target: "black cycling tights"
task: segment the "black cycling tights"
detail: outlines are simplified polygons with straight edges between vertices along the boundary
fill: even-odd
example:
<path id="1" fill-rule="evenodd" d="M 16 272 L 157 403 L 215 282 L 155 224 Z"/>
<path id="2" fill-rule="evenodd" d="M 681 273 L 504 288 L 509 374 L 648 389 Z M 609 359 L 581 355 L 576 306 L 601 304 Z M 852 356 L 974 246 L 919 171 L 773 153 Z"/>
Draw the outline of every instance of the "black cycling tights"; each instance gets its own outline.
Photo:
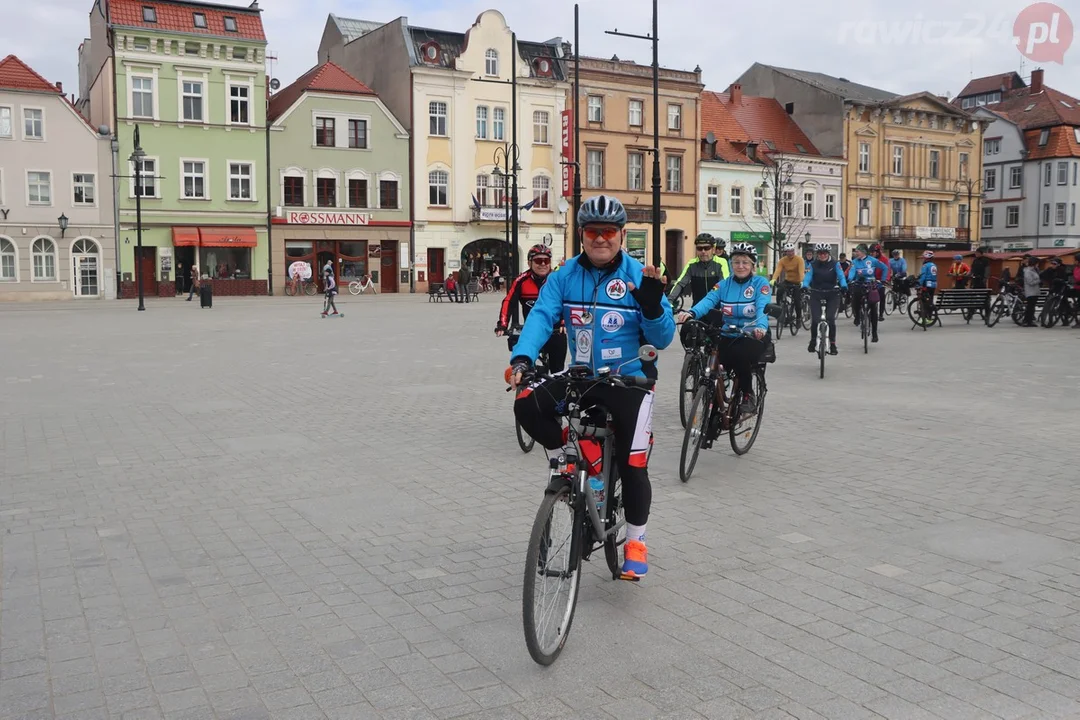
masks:
<path id="1" fill-rule="evenodd" d="M 860 313 L 865 310 L 868 310 L 870 315 L 870 323 L 872 335 L 876 337 L 878 330 L 878 303 L 869 301 L 869 293 L 864 289 L 856 287 L 853 291 L 853 299 L 855 307 L 855 318 L 858 322 L 856 324 L 861 323 L 861 317 Z"/>
<path id="2" fill-rule="evenodd" d="M 654 394 L 641 389 L 615 387 L 605 384 L 599 384 L 585 392 L 580 401 L 583 405 L 598 404 L 608 408 L 613 418 L 615 448 L 614 455 L 622 482 L 626 521 L 630 524 L 644 526 L 647 522 L 651 506 L 652 492 L 647 467 L 647 459 L 651 430 L 652 408 Z M 535 383 L 521 392 L 516 399 L 514 408 L 517 419 L 523 429 L 549 451 L 563 447 L 563 431 L 558 418 L 565 414 L 566 397 L 569 381 L 564 377 L 554 377 Z"/>
<path id="3" fill-rule="evenodd" d="M 765 349 L 765 344 L 761 341 L 745 335 L 737 338 L 721 337 L 718 343 L 721 362 L 725 368 L 735 370 L 741 392 L 745 393 L 753 391 L 753 367 L 760 359 Z"/>
<path id="4" fill-rule="evenodd" d="M 840 294 L 836 291 L 826 291 L 812 290 L 810 303 L 812 312 L 811 340 L 817 342 L 818 325 L 821 319 L 821 298 L 826 299 L 826 319 L 828 327 L 830 343 L 835 344 L 836 340 L 836 325 L 835 321 L 840 301 Z"/>

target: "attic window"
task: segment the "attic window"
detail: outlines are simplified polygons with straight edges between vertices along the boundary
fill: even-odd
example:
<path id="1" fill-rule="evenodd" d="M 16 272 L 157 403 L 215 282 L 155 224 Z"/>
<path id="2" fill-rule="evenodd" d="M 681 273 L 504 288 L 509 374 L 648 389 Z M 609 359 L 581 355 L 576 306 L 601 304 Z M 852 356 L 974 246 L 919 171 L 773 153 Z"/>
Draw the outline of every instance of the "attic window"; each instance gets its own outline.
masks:
<path id="1" fill-rule="evenodd" d="M 1072 108 L 1073 106 L 1069 103 L 1066 101 L 1062 100 L 1060 101 L 1062 105 L 1068 108 Z"/>
<path id="2" fill-rule="evenodd" d="M 206 17 L 204 13 L 193 13 L 193 19 L 194 27 L 196 28 L 207 29 L 207 24 Z"/>
<path id="3" fill-rule="evenodd" d="M 150 6 L 143 6 L 142 13 L 143 21 L 149 23 L 157 23 L 157 17 L 155 8 Z"/>
<path id="4" fill-rule="evenodd" d="M 226 31 L 231 32 L 238 32 L 236 17 L 225 16 L 224 19 L 224 27 Z"/>
<path id="5" fill-rule="evenodd" d="M 1024 110 L 1024 112 L 1030 112 L 1033 108 L 1037 107 L 1035 103 L 1032 103 L 1027 106 Z"/>
<path id="6" fill-rule="evenodd" d="M 1074 135 L 1077 142 L 1078 143 L 1080 143 L 1080 127 L 1075 127 L 1074 130 Z"/>
<path id="7" fill-rule="evenodd" d="M 428 42 L 421 46 L 421 52 L 425 62 L 436 63 L 439 61 L 440 53 L 439 45 L 435 42 Z"/>
<path id="8" fill-rule="evenodd" d="M 534 65 L 537 75 L 543 77 L 550 77 L 552 74 L 552 64 L 550 59 L 546 58 L 538 58 L 534 61 Z"/>
<path id="9" fill-rule="evenodd" d="M 1049 133 L 1049 129 L 1042 129 L 1040 133 L 1038 144 L 1041 147 L 1047 145 L 1048 141 Z"/>
<path id="10" fill-rule="evenodd" d="M 796 143 L 795 146 L 800 153 L 804 154 L 808 153 L 805 147 L 798 143 Z"/>
<path id="11" fill-rule="evenodd" d="M 774 143 L 773 142 L 769 140 L 765 140 L 764 142 L 765 144 L 770 150 L 775 151 L 776 147 Z"/>

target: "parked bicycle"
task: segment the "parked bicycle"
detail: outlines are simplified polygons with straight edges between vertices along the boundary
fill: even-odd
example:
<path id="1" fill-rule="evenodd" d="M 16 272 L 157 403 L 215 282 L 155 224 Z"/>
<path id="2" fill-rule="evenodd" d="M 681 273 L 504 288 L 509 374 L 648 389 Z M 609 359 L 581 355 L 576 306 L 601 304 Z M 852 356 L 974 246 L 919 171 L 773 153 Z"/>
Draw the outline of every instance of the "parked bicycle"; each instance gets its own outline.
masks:
<path id="1" fill-rule="evenodd" d="M 362 294 L 368 290 L 377 295 L 377 290 L 372 280 L 370 275 L 365 274 L 349 283 L 349 292 L 354 296 Z"/>
<path id="2" fill-rule="evenodd" d="M 1005 284 L 1002 290 L 991 304 L 988 315 L 985 319 L 986 327 L 992 327 L 998 323 L 1002 317 L 1010 316 L 1018 326 L 1023 322 L 1023 318 L 1025 302 L 1018 285 L 1010 282 Z"/>
<path id="3" fill-rule="evenodd" d="M 1059 322 L 1066 328 L 1070 327 L 1075 321 L 1077 317 L 1077 299 L 1069 287 L 1056 287 L 1047 295 L 1038 319 L 1039 324 L 1045 328 L 1052 328 Z"/>
<path id="4" fill-rule="evenodd" d="M 284 286 L 285 294 L 289 296 L 295 296 L 299 294 L 303 294 L 309 296 L 314 296 L 318 291 L 317 284 L 313 278 L 297 281 L 292 279 Z"/>
<path id="5" fill-rule="evenodd" d="M 645 377 L 619 375 L 604 367 L 596 375 L 589 366 L 573 365 L 561 377 L 568 379 L 567 407 L 569 444 L 566 454 L 551 459 L 548 485 L 533 524 L 527 549 L 522 592 L 523 626 L 527 648 L 534 662 L 549 666 L 559 656 L 568 638 L 575 612 L 583 560 L 590 560 L 592 553 L 602 548 L 613 579 L 638 580 L 622 576 L 618 548 L 626 541 L 621 482 L 614 458 L 614 438 L 610 412 L 604 406 L 581 401 L 590 388 L 603 384 L 642 389 L 643 393 L 653 389 L 655 381 Z M 581 446 L 583 439 L 595 440 L 601 447 L 599 477 L 604 487 L 599 498 L 593 490 L 589 478 L 590 470 Z M 635 360 L 653 364 L 657 357 L 656 347 L 644 344 Z"/>

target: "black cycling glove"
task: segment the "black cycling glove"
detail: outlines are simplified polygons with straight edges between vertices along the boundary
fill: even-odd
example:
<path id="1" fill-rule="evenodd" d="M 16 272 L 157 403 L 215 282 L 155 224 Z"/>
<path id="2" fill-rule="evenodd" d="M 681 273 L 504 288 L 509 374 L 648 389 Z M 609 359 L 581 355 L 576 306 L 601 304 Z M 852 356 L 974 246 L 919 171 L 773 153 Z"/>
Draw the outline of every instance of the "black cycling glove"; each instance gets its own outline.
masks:
<path id="1" fill-rule="evenodd" d="M 640 287 L 635 288 L 631 293 L 640 306 L 643 316 L 647 319 L 655 319 L 660 317 L 662 313 L 663 282 L 659 279 L 643 276 Z"/>

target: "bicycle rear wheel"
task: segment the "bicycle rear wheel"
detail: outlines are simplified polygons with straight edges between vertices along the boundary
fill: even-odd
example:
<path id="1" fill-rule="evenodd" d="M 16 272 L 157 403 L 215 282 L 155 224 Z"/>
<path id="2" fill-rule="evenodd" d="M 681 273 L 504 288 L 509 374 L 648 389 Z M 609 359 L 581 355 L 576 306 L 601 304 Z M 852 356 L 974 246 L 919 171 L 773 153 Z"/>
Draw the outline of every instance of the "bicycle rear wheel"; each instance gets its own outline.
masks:
<path id="1" fill-rule="evenodd" d="M 284 291 L 287 296 L 296 296 L 296 285 L 290 282 L 285 284 Z"/>
<path id="2" fill-rule="evenodd" d="M 809 296 L 808 292 L 804 291 L 800 304 L 801 322 L 803 329 L 809 331 L 812 323 L 812 314 L 810 304 Z"/>
<path id="3" fill-rule="evenodd" d="M 777 321 L 776 335 L 775 340 L 777 342 L 782 338 L 783 330 L 786 325 L 789 312 L 789 308 L 786 303 L 781 306 L 781 312 L 780 317 Z"/>
<path id="4" fill-rule="evenodd" d="M 352 281 L 349 286 L 349 290 L 352 295 L 356 296 L 363 292 L 363 288 L 359 281 Z"/>
<path id="5" fill-rule="evenodd" d="M 752 378 L 753 386 L 753 394 L 757 402 L 757 410 L 751 415 L 742 415 L 737 399 L 733 400 L 729 410 L 732 418 L 729 431 L 729 436 L 732 449 L 738 455 L 744 455 L 751 449 L 759 432 L 764 411 L 766 391 L 763 368 L 759 367 L 754 370 Z M 741 393 L 741 388 L 738 395 L 733 393 L 733 398 L 738 398 Z"/>
<path id="6" fill-rule="evenodd" d="M 570 504 L 570 487 L 566 486 L 557 492 L 545 495 L 534 521 L 527 550 L 523 587 L 523 625 L 527 647 L 531 656 L 539 665 L 550 665 L 558 657 L 566 643 L 574 616 L 580 580 L 582 530 L 584 522 L 581 512 Z"/>
<path id="7" fill-rule="evenodd" d="M 518 443 L 522 451 L 527 454 L 535 447 L 535 440 L 524 431 L 515 417 L 515 429 Z"/>
<path id="8" fill-rule="evenodd" d="M 686 354 L 680 376 L 680 387 L 679 406 L 681 426 L 686 427 L 690 404 L 698 384 L 701 367 L 700 357 L 695 350 Z"/>
<path id="9" fill-rule="evenodd" d="M 314 282 L 309 282 L 311 283 L 307 283 L 304 289 L 305 294 L 309 296 L 314 296 L 317 292 L 317 288 Z"/>
<path id="10" fill-rule="evenodd" d="M 862 310 L 862 314 L 860 326 L 861 335 L 864 345 L 864 354 L 868 354 L 870 330 L 869 329 L 869 307 L 864 307 Z"/>
<path id="11" fill-rule="evenodd" d="M 1052 295 L 1047 298 L 1039 315 L 1038 321 L 1041 326 L 1045 328 L 1052 328 L 1056 325 L 1059 318 L 1058 305 L 1060 297 Z"/>
<path id="12" fill-rule="evenodd" d="M 994 301 L 991 306 L 988 314 L 985 320 L 986 327 L 994 327 L 1006 313 L 1006 305 L 1003 297 L 1000 294 Z"/>
<path id="13" fill-rule="evenodd" d="M 716 391 L 711 382 L 701 384 L 694 396 L 683 439 L 680 461 L 680 478 L 684 483 L 688 481 L 692 474 L 696 464 L 700 450 L 706 434 L 713 409 L 713 402 L 710 395 Z"/>
<path id="14" fill-rule="evenodd" d="M 624 521 L 624 512 L 621 494 L 622 486 L 617 467 L 613 465 L 610 480 L 610 486 L 605 497 L 604 515 L 605 521 L 605 530 L 616 526 Z M 625 523 L 619 531 L 605 537 L 603 544 L 606 562 L 614 580 L 621 576 L 621 566 L 618 548 L 625 543 L 626 536 Z"/>

